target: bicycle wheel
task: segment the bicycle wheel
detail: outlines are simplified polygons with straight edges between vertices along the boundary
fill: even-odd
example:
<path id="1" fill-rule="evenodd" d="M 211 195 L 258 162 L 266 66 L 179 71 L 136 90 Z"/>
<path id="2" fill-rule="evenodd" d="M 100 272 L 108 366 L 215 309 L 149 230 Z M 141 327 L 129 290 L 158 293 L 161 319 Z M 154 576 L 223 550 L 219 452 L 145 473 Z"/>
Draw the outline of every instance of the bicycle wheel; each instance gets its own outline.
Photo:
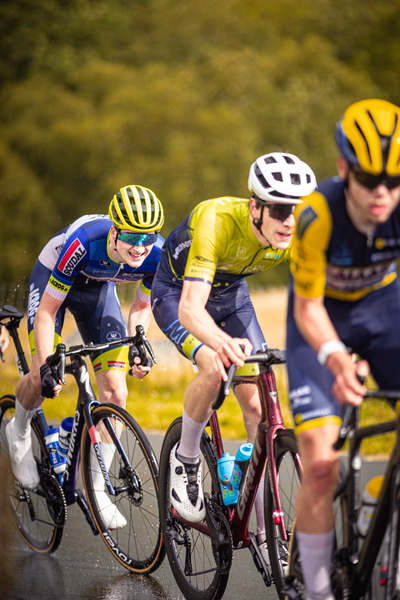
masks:
<path id="1" fill-rule="evenodd" d="M 164 537 L 164 541 L 171 568 L 176 581 L 185 598 L 189 600 L 216 600 L 222 597 L 228 581 L 229 574 L 218 569 L 216 559 L 210 537 L 201 526 L 184 522 L 174 518 L 171 512 L 170 495 L 170 451 L 180 439 L 182 422 L 180 417 L 171 424 L 165 435 L 160 458 L 160 474 L 159 478 L 160 488 L 159 504 L 160 510 L 160 522 Z M 202 480 L 204 496 L 211 496 L 219 487 L 216 460 L 213 445 L 208 435 L 204 431 L 201 442 Z"/>
<path id="2" fill-rule="evenodd" d="M 157 497 L 158 491 L 158 467 L 156 458 L 149 442 L 141 428 L 129 413 L 120 407 L 110 404 L 102 404 L 93 409 L 92 416 L 98 439 L 112 446 L 112 458 L 107 468 L 111 483 L 115 491 L 115 495 L 110 495 L 106 486 L 100 497 L 98 484 L 93 484 L 100 479 L 103 487 L 104 482 L 87 427 L 83 429 L 81 452 L 82 476 L 89 505 L 99 531 L 106 545 L 114 557 L 131 572 L 144 574 L 154 572 L 162 563 L 165 553 L 160 526 Z M 111 523 L 105 524 L 104 511 L 110 509 L 121 516 L 126 525 L 113 529 Z M 114 442 L 119 439 L 120 445 Z"/>
<path id="3" fill-rule="evenodd" d="M 25 488 L 13 477 L 10 495 L 10 508 L 13 522 L 19 534 L 28 546 L 37 553 L 46 554 L 52 554 L 58 547 L 62 539 L 63 528 L 55 525 L 52 516 L 52 507 L 48 505 L 43 492 L 40 486 L 35 490 Z M 9 449 L 5 431 L 7 425 L 15 415 L 15 395 L 5 395 L 0 400 L 0 454 L 9 458 Z M 32 438 L 32 448 L 35 459 L 39 462 L 46 454 L 44 441 L 40 426 L 35 417 L 31 420 Z"/>
<path id="4" fill-rule="evenodd" d="M 271 484 L 270 477 L 266 477 L 265 484 L 265 511 L 266 533 L 273 578 L 278 594 L 281 592 L 287 570 L 290 540 L 292 536 L 295 516 L 295 503 L 300 483 L 299 463 L 296 457 L 297 451 L 297 445 L 293 431 L 289 430 L 279 430 L 274 441 L 274 452 L 276 463 L 278 482 L 278 490 L 282 507 L 282 518 L 284 523 L 288 539 L 283 539 L 280 525 L 275 523 L 274 512 L 276 508 L 275 498 Z"/>

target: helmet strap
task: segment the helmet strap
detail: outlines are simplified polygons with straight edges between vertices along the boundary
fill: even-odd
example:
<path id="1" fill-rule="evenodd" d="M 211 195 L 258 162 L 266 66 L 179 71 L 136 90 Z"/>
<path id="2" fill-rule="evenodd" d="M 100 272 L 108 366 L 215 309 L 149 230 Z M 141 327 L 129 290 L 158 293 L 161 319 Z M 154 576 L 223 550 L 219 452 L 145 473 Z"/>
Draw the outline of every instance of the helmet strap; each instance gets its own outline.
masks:
<path id="1" fill-rule="evenodd" d="M 252 222 L 255 227 L 266 241 L 269 247 L 271 247 L 272 246 L 268 239 L 265 236 L 261 229 L 263 222 L 263 214 L 265 206 L 265 205 L 260 203 L 261 209 L 260 217 L 256 219 L 257 218 L 253 218 Z"/>
<path id="2" fill-rule="evenodd" d="M 117 250 L 117 242 L 119 238 L 120 232 L 121 234 L 120 230 L 115 227 L 116 235 L 114 245 L 115 250 Z"/>

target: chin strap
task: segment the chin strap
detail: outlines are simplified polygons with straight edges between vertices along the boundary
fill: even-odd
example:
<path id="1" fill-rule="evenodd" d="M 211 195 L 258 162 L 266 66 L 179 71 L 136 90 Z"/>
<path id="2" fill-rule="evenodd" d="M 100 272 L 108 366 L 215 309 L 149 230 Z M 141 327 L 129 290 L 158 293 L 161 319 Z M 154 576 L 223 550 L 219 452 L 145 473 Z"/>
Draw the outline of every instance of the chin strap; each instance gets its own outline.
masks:
<path id="1" fill-rule="evenodd" d="M 263 212 L 265 207 L 262 203 L 261 205 L 261 209 L 260 218 L 253 218 L 253 224 L 255 227 L 266 241 L 269 247 L 273 246 L 265 236 L 261 229 L 263 221 Z"/>

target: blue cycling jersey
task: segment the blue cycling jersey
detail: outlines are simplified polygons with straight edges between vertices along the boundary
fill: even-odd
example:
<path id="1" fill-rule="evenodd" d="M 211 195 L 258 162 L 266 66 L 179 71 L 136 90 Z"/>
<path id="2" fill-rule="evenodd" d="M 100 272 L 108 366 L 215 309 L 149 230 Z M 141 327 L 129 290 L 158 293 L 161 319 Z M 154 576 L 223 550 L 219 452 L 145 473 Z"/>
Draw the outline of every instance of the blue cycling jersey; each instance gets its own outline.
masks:
<path id="1" fill-rule="evenodd" d="M 77 276 L 99 281 L 130 282 L 141 280 L 140 291 L 141 298 L 148 302 L 150 298 L 150 292 L 154 274 L 158 264 L 164 239 L 160 236 L 148 256 L 138 268 L 115 262 L 110 256 L 108 252 L 110 233 L 112 222 L 106 215 L 85 215 L 77 220 L 54 236 L 45 247 L 39 257 L 39 261 L 45 266 L 52 271 L 46 290 L 53 298 L 64 300 Z"/>

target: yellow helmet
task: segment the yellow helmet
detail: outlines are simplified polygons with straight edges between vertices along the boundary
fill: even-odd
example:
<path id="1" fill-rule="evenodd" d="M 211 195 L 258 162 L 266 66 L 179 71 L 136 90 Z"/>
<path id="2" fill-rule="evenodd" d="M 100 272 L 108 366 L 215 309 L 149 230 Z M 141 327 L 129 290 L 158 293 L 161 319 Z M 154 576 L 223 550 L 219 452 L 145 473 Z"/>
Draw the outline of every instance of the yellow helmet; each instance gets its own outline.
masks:
<path id="1" fill-rule="evenodd" d="M 122 229 L 142 233 L 148 233 L 158 231 L 162 226 L 164 222 L 164 214 L 162 204 L 155 194 L 150 189 L 137 185 L 130 185 L 121 188 L 111 201 L 108 214 L 117 229 Z"/>
<path id="2" fill-rule="evenodd" d="M 400 108 L 388 101 L 377 99 L 367 99 L 355 103 L 349 106 L 336 126 L 335 133 L 335 141 L 342 156 L 352 165 L 359 167 L 363 172 L 375 175 L 385 173 L 392 178 L 400 175 Z"/>

